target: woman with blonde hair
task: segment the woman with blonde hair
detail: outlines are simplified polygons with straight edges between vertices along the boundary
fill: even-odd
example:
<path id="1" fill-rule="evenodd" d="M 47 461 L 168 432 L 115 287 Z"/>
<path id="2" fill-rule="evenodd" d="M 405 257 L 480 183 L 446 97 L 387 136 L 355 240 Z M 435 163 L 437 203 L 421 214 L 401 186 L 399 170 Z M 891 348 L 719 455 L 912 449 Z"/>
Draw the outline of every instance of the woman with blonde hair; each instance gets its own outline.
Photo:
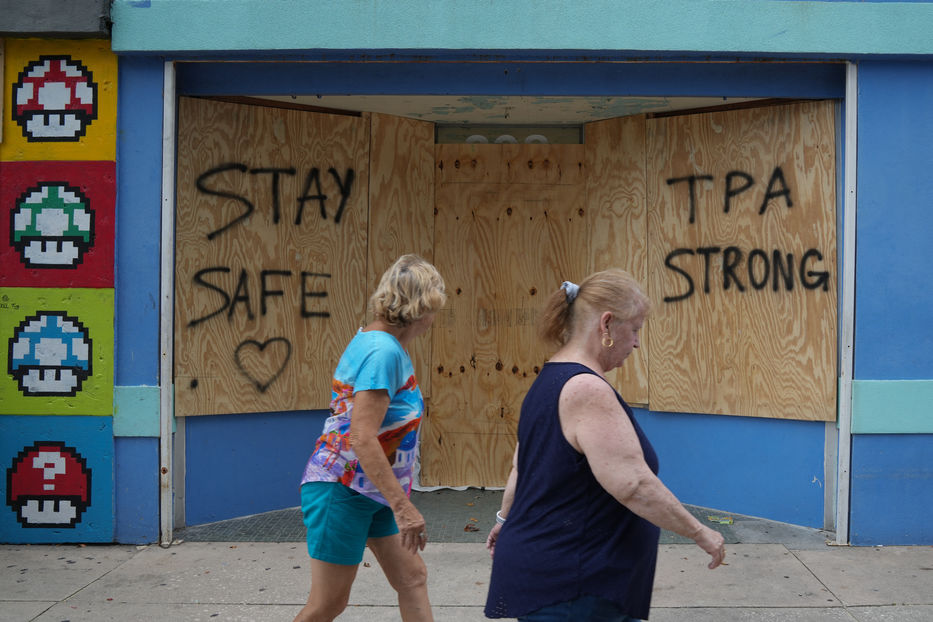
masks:
<path id="1" fill-rule="evenodd" d="M 648 618 L 661 527 L 692 539 L 711 556 L 710 569 L 721 564 L 725 553 L 722 535 L 698 522 L 657 477 L 658 458 L 626 403 L 606 380 L 605 373 L 620 366 L 639 343 L 639 332 L 650 309 L 650 301 L 633 277 L 624 271 L 612 269 L 590 275 L 579 286 L 567 281 L 549 297 L 540 325 L 541 336 L 560 347 L 544 366 L 523 401 L 518 428 L 518 442 L 497 522 L 486 541 L 494 560 L 485 614 L 491 618 L 515 618 L 526 622 L 589 621 L 621 622 Z"/>
<path id="2" fill-rule="evenodd" d="M 425 520 L 409 499 L 424 401 L 406 348 L 410 342 L 430 329 L 436 311 L 446 303 L 445 283 L 433 265 L 415 255 L 402 255 L 384 274 L 369 303 L 374 320 L 355 334 L 343 353 L 334 372 L 330 415 L 309 459 L 301 481 L 301 502 L 311 563 L 311 588 L 307 603 L 294 622 L 332 621 L 346 608 L 353 582 L 366 545 L 371 549 L 392 587 L 397 591 L 401 617 L 406 622 L 433 621 L 426 585 L 427 571 L 419 552 L 427 541 Z"/>

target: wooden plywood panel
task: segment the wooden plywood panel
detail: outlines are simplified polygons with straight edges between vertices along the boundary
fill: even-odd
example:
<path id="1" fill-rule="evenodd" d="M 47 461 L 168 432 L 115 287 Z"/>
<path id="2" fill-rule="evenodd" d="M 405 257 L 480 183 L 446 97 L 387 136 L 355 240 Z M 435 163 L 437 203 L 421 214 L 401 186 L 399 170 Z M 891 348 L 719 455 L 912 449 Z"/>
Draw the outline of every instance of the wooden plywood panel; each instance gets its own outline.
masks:
<path id="1" fill-rule="evenodd" d="M 179 102 L 178 183 L 176 217 L 176 331 L 175 338 L 176 414 L 188 415 L 326 408 L 330 399 L 330 379 L 338 356 L 365 315 L 369 117 L 340 116 L 183 98 Z"/>
<path id="2" fill-rule="evenodd" d="M 508 171 L 503 165 L 504 151 L 501 145 L 479 144 L 442 144 L 436 146 L 436 166 L 435 179 L 436 183 L 501 183 L 505 182 Z"/>
<path id="3" fill-rule="evenodd" d="M 645 144 L 646 120 L 644 116 L 635 116 L 590 123 L 585 126 L 586 169 L 586 209 L 590 216 L 591 228 L 589 238 L 588 273 L 614 267 L 625 269 L 648 291 L 648 254 Z M 640 338 L 640 348 L 634 351 L 622 367 L 608 374 L 608 379 L 630 404 L 644 405 L 648 404 L 648 385 L 649 335 L 651 328 L 650 317 L 644 325 Z"/>
<path id="4" fill-rule="evenodd" d="M 506 183 L 574 185 L 583 182 L 583 145 L 515 144 L 441 144 L 436 146 L 436 180 L 438 184 L 451 183 Z"/>
<path id="5" fill-rule="evenodd" d="M 384 271 L 400 256 L 407 253 L 415 253 L 433 262 L 434 186 L 434 127 L 432 123 L 382 114 L 373 114 L 371 119 L 370 202 L 369 261 L 368 275 L 369 295 L 374 291 Z M 410 344 L 409 349 L 422 393 L 427 399 L 431 392 L 430 355 L 430 332 Z"/>
<path id="6" fill-rule="evenodd" d="M 652 298 L 658 301 L 650 331 L 650 403 L 652 410 L 713 413 L 828 421 L 835 418 L 836 324 L 835 159 L 832 102 L 814 102 L 783 106 L 656 119 L 648 121 L 649 280 Z"/>
<path id="7" fill-rule="evenodd" d="M 501 149 L 505 167 L 505 183 L 576 185 L 582 184 L 584 176 L 584 145 L 564 145 L 557 149 L 552 145 L 542 144 L 503 144 Z"/>
<path id="8" fill-rule="evenodd" d="M 426 485 L 503 485 L 509 471 L 521 401 L 550 352 L 536 335 L 537 314 L 546 296 L 567 278 L 580 279 L 586 267 L 585 248 L 588 222 L 584 208 L 582 184 L 438 183 L 436 192 L 435 261 L 448 283 L 449 305 L 436 319 L 433 332 L 433 394 L 422 438 L 422 483 Z M 552 146 L 547 158 L 555 162 L 582 157 L 579 146 Z M 438 146 L 438 161 L 447 147 Z M 530 151 L 521 155 L 526 162 Z"/>

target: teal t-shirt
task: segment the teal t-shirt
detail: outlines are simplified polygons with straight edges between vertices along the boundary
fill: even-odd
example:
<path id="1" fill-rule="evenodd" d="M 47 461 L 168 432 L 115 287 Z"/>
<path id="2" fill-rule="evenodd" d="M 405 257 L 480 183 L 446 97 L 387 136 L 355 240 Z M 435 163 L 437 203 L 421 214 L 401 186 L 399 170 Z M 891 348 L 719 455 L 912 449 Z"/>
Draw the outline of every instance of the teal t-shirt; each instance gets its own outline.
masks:
<path id="1" fill-rule="evenodd" d="M 384 389 L 390 395 L 390 403 L 378 433 L 378 438 L 395 475 L 406 494 L 410 494 L 414 464 L 417 458 L 419 428 L 424 408 L 424 402 L 409 355 L 395 337 L 385 332 L 360 330 L 350 342 L 339 360 L 332 382 L 331 416 L 325 421 L 324 428 L 306 465 L 301 483 L 316 481 L 339 482 L 383 504 L 388 504 L 375 485 L 366 477 L 349 442 L 350 424 L 353 412 L 353 398 L 357 391 Z"/>

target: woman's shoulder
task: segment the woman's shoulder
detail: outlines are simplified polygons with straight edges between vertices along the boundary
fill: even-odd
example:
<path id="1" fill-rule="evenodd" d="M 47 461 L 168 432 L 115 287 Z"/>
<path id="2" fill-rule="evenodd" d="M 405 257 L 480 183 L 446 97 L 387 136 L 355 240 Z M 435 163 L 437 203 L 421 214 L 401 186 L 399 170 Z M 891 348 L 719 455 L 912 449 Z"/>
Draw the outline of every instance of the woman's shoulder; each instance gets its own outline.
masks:
<path id="1" fill-rule="evenodd" d="M 564 391 L 579 392 L 584 392 L 587 394 L 614 396 L 615 391 L 605 379 L 596 373 L 591 371 L 581 371 L 568 379 L 564 386 Z"/>
<path id="2" fill-rule="evenodd" d="M 368 363 L 391 360 L 396 361 L 402 360 L 404 351 L 392 335 L 378 331 L 367 331 L 359 330 L 347 345 L 340 359 L 341 366 L 349 366 L 354 367 Z"/>
<path id="3" fill-rule="evenodd" d="M 397 338 L 388 332 L 377 330 L 368 330 L 360 329 L 349 342 L 351 346 L 367 348 L 381 348 L 385 347 L 403 349 Z"/>
<path id="4" fill-rule="evenodd" d="M 590 369 L 590 373 L 582 372 L 571 377 L 564 383 L 560 395 L 561 405 L 577 408 L 587 409 L 591 408 L 607 412 L 614 412 L 620 403 L 618 393 L 605 378 Z"/>

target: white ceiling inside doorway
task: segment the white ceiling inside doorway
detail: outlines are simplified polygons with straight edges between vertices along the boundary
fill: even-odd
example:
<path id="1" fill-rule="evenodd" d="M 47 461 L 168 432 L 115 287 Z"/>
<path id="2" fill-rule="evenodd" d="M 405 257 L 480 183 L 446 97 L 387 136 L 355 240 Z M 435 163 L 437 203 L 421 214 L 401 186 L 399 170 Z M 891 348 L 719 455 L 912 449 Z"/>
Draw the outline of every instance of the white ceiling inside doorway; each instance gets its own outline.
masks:
<path id="1" fill-rule="evenodd" d="M 359 112 L 378 112 L 430 121 L 440 125 L 481 125 L 578 126 L 585 123 L 615 117 L 703 108 L 747 102 L 754 98 L 696 97 L 645 97 L 517 96 L 481 95 L 466 96 L 440 95 L 400 95 L 304 96 L 268 96 L 263 98 L 322 108 Z"/>

